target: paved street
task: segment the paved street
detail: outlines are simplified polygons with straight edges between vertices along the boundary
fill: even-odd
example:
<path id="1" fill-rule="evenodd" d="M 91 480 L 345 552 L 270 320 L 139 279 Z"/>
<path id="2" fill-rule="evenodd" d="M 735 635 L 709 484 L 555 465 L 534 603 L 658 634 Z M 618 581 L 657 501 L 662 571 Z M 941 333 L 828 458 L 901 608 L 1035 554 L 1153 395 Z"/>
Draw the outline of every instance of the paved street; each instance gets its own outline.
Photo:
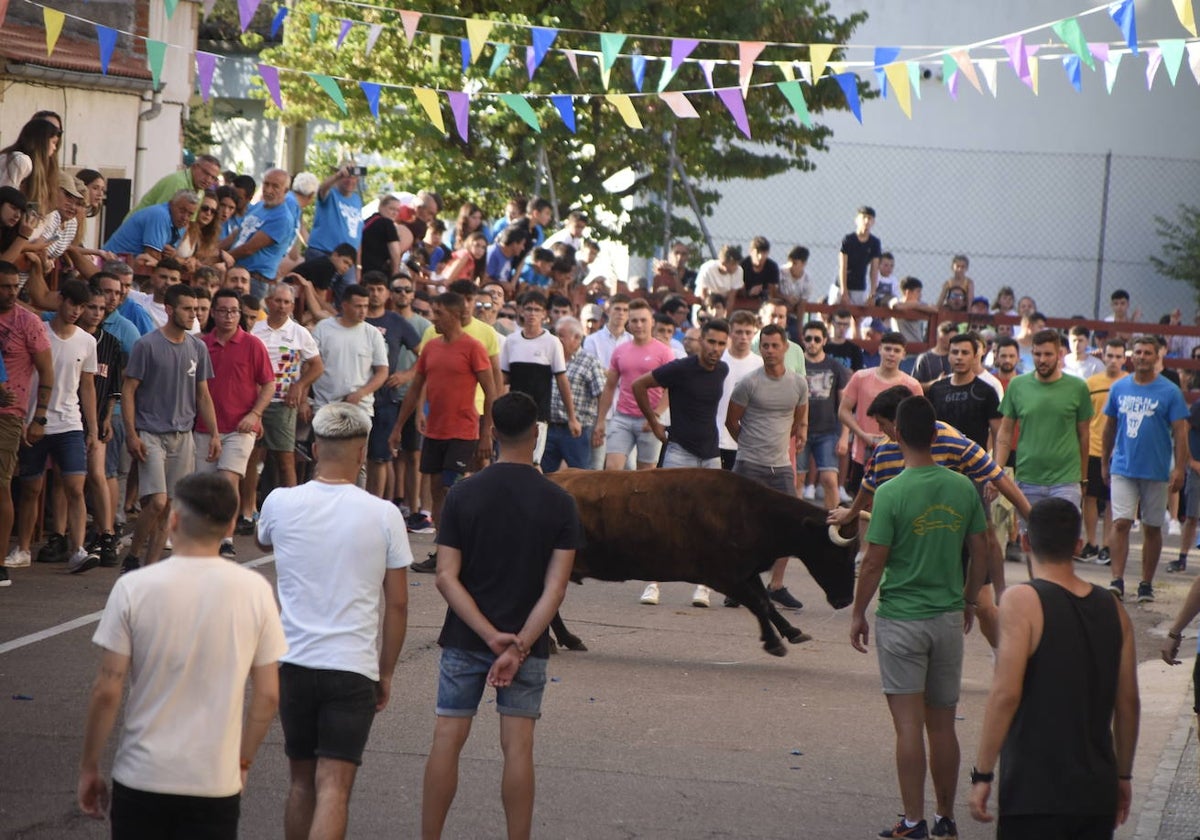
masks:
<path id="1" fill-rule="evenodd" d="M 787 584 L 807 604 L 797 623 L 815 638 L 778 660 L 760 650 L 755 622 L 746 610 L 692 608 L 689 584 L 665 584 L 660 607 L 638 606 L 641 583 L 572 585 L 562 614 L 591 651 L 555 655 L 537 738 L 538 789 L 534 836 L 546 838 L 790 838 L 805 836 L 871 837 L 901 810 L 893 772 L 891 726 L 878 685 L 875 657 L 855 653 L 847 642 L 849 611 L 832 612 L 802 567 L 794 563 Z M 0 837 L 57 840 L 107 837 L 104 826 L 79 816 L 73 804 L 85 704 L 97 656 L 89 638 L 117 570 L 99 569 L 75 578 L 52 566 L 15 571 L 13 586 L 0 593 Z M 351 807 L 351 837 L 412 837 L 417 835 L 421 774 L 434 723 L 437 635 L 444 609 L 430 576 L 411 575 L 410 627 L 390 709 L 377 718 Z M 1144 722 L 1135 775 L 1134 815 L 1119 838 L 1193 838 L 1200 830 L 1190 695 L 1190 660 L 1174 670 L 1157 660 L 1162 627 L 1180 603 L 1193 574 L 1169 577 L 1160 572 L 1159 602 L 1145 609 L 1129 604 L 1138 632 Z M 464 754 L 458 798 L 448 823 L 447 838 L 502 837 L 497 715 L 485 704 Z M 279 838 L 287 774 L 278 724 L 261 748 L 243 800 L 242 837 Z M 976 631 L 968 639 L 960 722 L 964 777 L 972 762 L 991 668 L 990 651 Z M 992 837 L 992 829 L 972 823 L 962 806 L 957 815 L 963 838 Z M 1107 569 L 1080 566 L 1096 583 L 1107 583 Z M 258 556 L 248 539 L 237 540 L 243 561 Z M 414 537 L 414 553 L 422 558 L 431 539 Z M 273 579 L 269 557 L 257 567 Z M 1018 565 L 1008 564 L 1009 575 L 1024 574 Z"/>

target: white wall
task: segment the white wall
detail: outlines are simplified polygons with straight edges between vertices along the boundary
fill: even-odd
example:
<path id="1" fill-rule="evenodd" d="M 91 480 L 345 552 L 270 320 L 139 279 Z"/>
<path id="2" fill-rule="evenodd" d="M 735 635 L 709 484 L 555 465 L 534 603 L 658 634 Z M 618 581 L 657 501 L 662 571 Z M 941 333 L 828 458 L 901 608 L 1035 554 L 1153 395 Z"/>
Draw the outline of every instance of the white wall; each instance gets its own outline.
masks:
<path id="1" fill-rule="evenodd" d="M 199 6 L 196 2 L 181 2 L 171 20 L 167 18 L 164 4 L 151 2 L 149 8 L 149 36 L 172 45 L 187 45 L 189 49 L 167 48 L 160 80 L 162 109 L 156 118 L 144 122 L 142 138 L 143 152 L 135 179 L 133 192 L 136 200 L 162 177 L 182 167 L 182 128 L 188 103 L 194 83 L 195 68 L 194 53 Z M 148 95 L 141 111 L 150 105 Z"/>

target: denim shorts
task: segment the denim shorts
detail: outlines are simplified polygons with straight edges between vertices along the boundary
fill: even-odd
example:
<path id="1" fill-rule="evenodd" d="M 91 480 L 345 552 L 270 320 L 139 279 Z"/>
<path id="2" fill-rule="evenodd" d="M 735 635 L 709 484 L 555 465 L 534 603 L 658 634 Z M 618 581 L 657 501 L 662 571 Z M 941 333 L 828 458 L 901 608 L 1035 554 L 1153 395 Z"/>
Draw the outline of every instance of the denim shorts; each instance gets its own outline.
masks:
<path id="1" fill-rule="evenodd" d="M 112 434 L 106 445 L 106 455 L 105 472 L 106 478 L 115 478 L 119 476 L 122 456 L 126 451 L 126 435 L 123 421 L 118 412 L 113 418 L 112 427 Z"/>
<path id="2" fill-rule="evenodd" d="M 815 461 L 818 471 L 838 471 L 838 458 L 836 454 L 836 446 L 840 433 L 834 432 L 809 437 L 804 448 L 796 453 L 796 464 L 797 472 L 802 474 L 807 472 L 810 458 Z"/>
<path id="3" fill-rule="evenodd" d="M 32 446 L 23 446 L 19 452 L 19 477 L 24 478 L 39 478 L 45 473 L 47 457 L 51 458 L 58 467 L 63 475 L 87 475 L 86 445 L 83 430 L 75 430 L 45 436 Z"/>
<path id="4" fill-rule="evenodd" d="M 371 430 L 368 439 L 368 448 L 367 457 L 369 461 L 380 463 L 390 463 L 394 457 L 393 452 L 389 444 L 389 439 L 399 415 L 400 405 L 383 398 L 375 400 L 374 413 Z"/>
<path id="5" fill-rule="evenodd" d="M 662 468 L 678 468 L 682 467 L 720 469 L 720 459 L 719 454 L 711 458 L 704 458 L 694 455 L 679 444 L 674 442 L 667 442 L 662 461 Z"/>
<path id="6" fill-rule="evenodd" d="M 637 452 L 637 462 L 643 464 L 657 464 L 661 447 L 661 443 L 652 431 L 642 430 L 647 421 L 641 415 L 636 417 L 618 412 L 607 422 L 605 448 L 606 454 L 628 455 L 636 446 Z"/>
<path id="7" fill-rule="evenodd" d="M 496 658 L 495 654 L 450 647 L 442 649 L 439 667 L 439 682 L 437 692 L 436 714 L 445 717 L 473 717 L 476 713 L 486 685 L 486 676 Z M 511 685 L 496 689 L 496 709 L 502 715 L 537 719 L 541 717 L 540 706 L 545 685 L 548 659 L 530 656 L 520 667 Z"/>
<path id="8" fill-rule="evenodd" d="M 1073 483 L 1054 485 L 1037 485 L 1017 480 L 1017 487 L 1025 496 L 1031 506 L 1042 499 L 1049 498 L 1060 498 L 1071 502 L 1077 509 L 1082 510 L 1082 492 L 1080 483 Z M 1020 518 L 1020 529 L 1022 533 L 1027 533 L 1027 524 L 1024 518 Z"/>
<path id="9" fill-rule="evenodd" d="M 362 674 L 337 670 L 315 669 L 282 662 L 279 670 L 280 692 L 279 716 L 285 738 L 285 754 L 293 760 L 312 760 L 320 757 L 346 761 L 360 766 L 375 714 L 378 684 Z"/>

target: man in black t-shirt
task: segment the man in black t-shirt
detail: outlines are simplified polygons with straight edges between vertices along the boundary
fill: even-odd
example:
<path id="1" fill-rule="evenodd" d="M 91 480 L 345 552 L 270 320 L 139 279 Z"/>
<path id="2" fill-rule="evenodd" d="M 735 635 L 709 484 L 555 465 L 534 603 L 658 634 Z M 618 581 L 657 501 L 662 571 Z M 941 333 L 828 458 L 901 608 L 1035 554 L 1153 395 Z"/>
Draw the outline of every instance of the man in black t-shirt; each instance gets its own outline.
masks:
<path id="1" fill-rule="evenodd" d="M 844 304 L 864 305 L 873 301 L 876 289 L 879 263 L 882 253 L 881 240 L 870 233 L 875 221 L 875 210 L 868 206 L 860 206 L 856 216 L 856 230 L 843 238 L 839 255 L 839 280 L 840 302 Z"/>
<path id="2" fill-rule="evenodd" d="M 389 195 L 380 200 L 378 211 L 364 221 L 361 242 L 361 266 L 363 271 L 382 271 L 389 277 L 400 269 L 403 251 L 398 227 L 395 221 L 400 208 L 399 199 Z"/>
<path id="3" fill-rule="evenodd" d="M 999 409 L 1000 397 L 992 386 L 978 377 L 974 372 L 979 344 L 978 334 L 971 332 L 953 335 L 950 339 L 948 354 L 951 375 L 934 381 L 928 389 L 928 397 L 934 406 L 938 419 L 953 426 L 986 451 L 990 451 L 989 434 L 994 438 L 999 429 L 1001 415 Z"/>
<path id="4" fill-rule="evenodd" d="M 572 496 L 540 475 L 532 465 L 536 433 L 537 406 L 529 396 L 514 391 L 495 400 L 491 414 L 500 457 L 493 465 L 451 487 L 438 523 L 438 585 L 449 606 L 438 643 L 442 647 L 434 737 L 425 769 L 422 802 L 422 836 L 440 836 L 457 787 L 458 760 L 486 685 L 495 686 L 504 756 L 504 804 L 508 837 L 530 836 L 534 793 L 533 736 L 545 683 L 550 640 L 546 629 L 562 601 L 581 537 L 581 525 Z"/>
<path id="5" fill-rule="evenodd" d="M 826 353 L 840 362 L 852 372 L 856 372 L 865 366 L 863 350 L 852 339 L 854 328 L 853 315 L 849 309 L 840 309 L 835 312 L 832 322 L 833 326 L 824 348 Z"/>
<path id="6" fill-rule="evenodd" d="M 764 236 L 755 236 L 751 241 L 748 256 L 742 260 L 744 295 L 749 298 L 764 299 L 774 296 L 777 292 L 780 279 L 780 270 L 777 263 L 769 258 L 770 244 Z"/>

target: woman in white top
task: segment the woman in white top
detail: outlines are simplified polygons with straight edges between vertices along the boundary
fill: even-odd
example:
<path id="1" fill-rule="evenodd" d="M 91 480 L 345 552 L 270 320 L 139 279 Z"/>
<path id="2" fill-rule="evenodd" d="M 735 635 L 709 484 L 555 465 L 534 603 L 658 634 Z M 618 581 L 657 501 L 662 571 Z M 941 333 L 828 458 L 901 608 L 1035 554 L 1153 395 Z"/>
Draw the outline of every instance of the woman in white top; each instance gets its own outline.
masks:
<path id="1" fill-rule="evenodd" d="M 52 122 L 42 119 L 33 119 L 23 126 L 15 142 L 0 151 L 0 186 L 13 186 L 20 190 L 29 202 L 36 203 L 35 211 L 48 214 L 57 205 L 58 171 L 56 156 L 62 131 Z"/>

